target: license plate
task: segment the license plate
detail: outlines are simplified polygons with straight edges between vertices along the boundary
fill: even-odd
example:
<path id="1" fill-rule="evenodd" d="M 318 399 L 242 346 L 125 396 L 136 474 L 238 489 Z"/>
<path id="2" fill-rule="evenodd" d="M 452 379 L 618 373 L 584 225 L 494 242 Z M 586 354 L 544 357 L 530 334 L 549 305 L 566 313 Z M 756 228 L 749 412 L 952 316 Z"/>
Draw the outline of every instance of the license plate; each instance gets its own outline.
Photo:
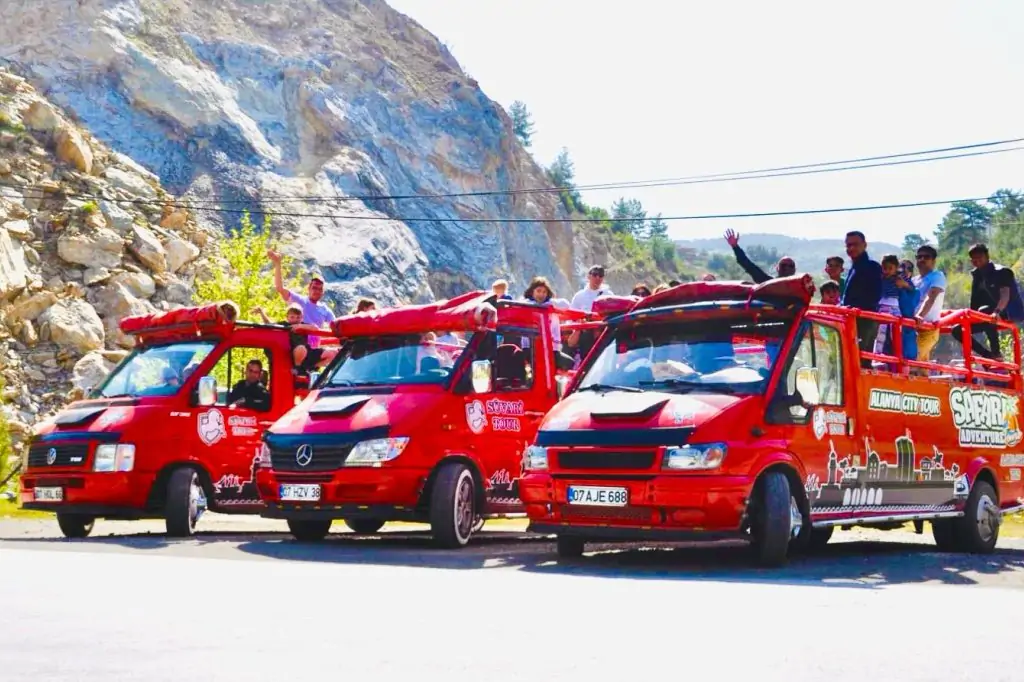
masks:
<path id="1" fill-rule="evenodd" d="M 569 504 L 574 504 L 592 506 L 608 506 L 619 507 L 628 505 L 628 489 L 621 487 L 569 486 L 567 493 L 567 500 Z"/>
<path id="2" fill-rule="evenodd" d="M 60 487 L 36 487 L 34 490 L 34 500 L 41 502 L 59 502 L 63 500 L 63 489 Z"/>
<path id="3" fill-rule="evenodd" d="M 281 501 L 319 501 L 321 496 L 321 486 L 318 484 L 285 484 L 280 486 L 279 492 Z"/>

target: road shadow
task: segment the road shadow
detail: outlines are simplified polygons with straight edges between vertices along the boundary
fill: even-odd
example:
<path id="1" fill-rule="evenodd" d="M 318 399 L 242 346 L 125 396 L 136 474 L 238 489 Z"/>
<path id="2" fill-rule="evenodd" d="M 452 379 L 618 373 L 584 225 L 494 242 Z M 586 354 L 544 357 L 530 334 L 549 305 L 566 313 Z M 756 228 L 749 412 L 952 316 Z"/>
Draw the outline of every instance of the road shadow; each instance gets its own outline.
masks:
<path id="1" fill-rule="evenodd" d="M 806 585 L 870 589 L 891 585 L 916 584 L 970 585 L 1007 583 L 1024 588 L 1024 549 L 999 549 L 989 556 L 939 553 L 932 545 L 873 541 L 836 542 L 815 553 L 793 556 L 786 567 L 771 569 L 754 567 L 747 547 L 740 543 L 635 546 L 588 544 L 586 556 L 576 559 L 558 559 L 552 539 L 527 536 L 477 537 L 469 546 L 460 550 L 435 549 L 428 534 L 406 533 L 362 537 L 346 534 L 333 534 L 322 543 L 301 543 L 293 540 L 247 541 L 237 547 L 242 552 L 273 559 L 357 565 L 441 568 L 461 570 L 514 569 L 537 574 L 576 575 L 609 579 L 706 581 Z"/>

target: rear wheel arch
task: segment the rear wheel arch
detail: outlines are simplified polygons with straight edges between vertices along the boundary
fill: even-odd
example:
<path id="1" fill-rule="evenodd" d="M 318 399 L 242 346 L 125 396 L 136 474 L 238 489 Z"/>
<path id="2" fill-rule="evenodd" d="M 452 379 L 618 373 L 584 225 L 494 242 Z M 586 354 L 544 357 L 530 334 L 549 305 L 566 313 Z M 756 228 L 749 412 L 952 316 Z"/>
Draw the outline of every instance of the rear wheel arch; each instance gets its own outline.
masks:
<path id="1" fill-rule="evenodd" d="M 968 474 L 971 486 L 980 481 L 984 481 L 991 485 L 996 494 L 997 499 L 995 503 L 999 503 L 1000 492 L 997 477 L 989 464 L 985 463 L 979 467 L 972 466 L 970 470 L 974 472 Z"/>
<path id="2" fill-rule="evenodd" d="M 477 462 L 467 455 L 463 454 L 451 454 L 440 459 L 432 469 L 424 485 L 417 507 L 422 510 L 429 510 L 431 502 L 431 496 L 436 478 L 442 467 L 449 463 L 455 462 L 467 465 L 474 479 L 476 509 L 482 512 L 486 505 L 485 479 Z"/>
<path id="3" fill-rule="evenodd" d="M 200 463 L 196 461 L 177 461 L 167 464 L 159 470 L 150 491 L 147 508 L 152 511 L 163 511 L 166 503 L 167 486 L 173 471 L 183 468 L 192 468 L 198 472 L 199 479 L 211 509 L 215 508 L 214 492 L 212 479 L 206 468 Z"/>

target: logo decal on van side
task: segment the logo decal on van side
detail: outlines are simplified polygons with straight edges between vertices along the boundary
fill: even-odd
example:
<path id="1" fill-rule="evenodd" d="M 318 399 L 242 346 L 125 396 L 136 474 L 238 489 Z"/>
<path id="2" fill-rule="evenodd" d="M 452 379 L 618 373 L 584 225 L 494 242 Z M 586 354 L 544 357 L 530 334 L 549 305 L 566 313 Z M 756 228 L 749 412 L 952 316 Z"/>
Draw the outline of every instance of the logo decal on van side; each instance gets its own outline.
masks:
<path id="1" fill-rule="evenodd" d="M 939 398 L 928 396 L 881 389 L 876 388 L 869 391 L 869 410 L 935 417 L 939 417 L 941 413 L 941 404 Z"/>
<path id="2" fill-rule="evenodd" d="M 466 404 L 466 414 L 467 424 L 470 430 L 475 434 L 479 434 L 483 432 L 487 423 L 487 418 L 484 409 L 483 403 L 479 400 L 475 400 Z"/>
<path id="3" fill-rule="evenodd" d="M 211 446 L 227 436 L 223 415 L 218 409 L 211 409 L 206 412 L 199 415 L 197 423 L 197 429 L 198 435 L 201 441 L 208 446 Z"/>
<path id="4" fill-rule="evenodd" d="M 1022 437 L 1018 419 L 1019 409 L 1019 398 L 997 391 L 977 390 L 960 386 L 950 389 L 949 401 L 954 423 L 958 431 L 960 446 L 997 448 L 1013 447 L 1021 441 Z"/>

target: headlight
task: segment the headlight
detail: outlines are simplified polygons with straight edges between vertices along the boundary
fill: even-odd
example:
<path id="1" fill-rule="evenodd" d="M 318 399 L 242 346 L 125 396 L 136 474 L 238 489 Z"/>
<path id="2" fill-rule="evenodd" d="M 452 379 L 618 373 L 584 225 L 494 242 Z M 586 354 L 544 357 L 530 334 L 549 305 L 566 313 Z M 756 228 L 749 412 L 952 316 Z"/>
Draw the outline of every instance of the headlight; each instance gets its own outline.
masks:
<path id="1" fill-rule="evenodd" d="M 257 462 L 257 468 L 262 469 L 271 468 L 271 451 L 266 442 L 262 442 Z"/>
<path id="2" fill-rule="evenodd" d="M 546 447 L 536 446 L 528 446 L 524 452 L 523 457 L 523 467 L 525 471 L 538 470 L 548 470 L 548 451 Z"/>
<path id="3" fill-rule="evenodd" d="M 727 449 L 725 443 L 710 443 L 706 444 L 685 445 L 680 447 L 670 447 L 666 449 L 663 462 L 663 468 L 677 470 L 704 470 L 718 468 L 724 459 Z"/>
<path id="4" fill-rule="evenodd" d="M 98 472 L 128 472 L 133 470 L 135 457 L 135 445 L 123 443 L 121 444 L 105 444 L 98 446 L 95 452 L 93 471 Z"/>
<path id="5" fill-rule="evenodd" d="M 354 447 L 344 462 L 345 466 L 378 466 L 382 463 L 395 459 L 402 453 L 409 441 L 409 437 L 399 437 L 397 438 L 389 438 L 369 440 L 360 442 Z"/>

